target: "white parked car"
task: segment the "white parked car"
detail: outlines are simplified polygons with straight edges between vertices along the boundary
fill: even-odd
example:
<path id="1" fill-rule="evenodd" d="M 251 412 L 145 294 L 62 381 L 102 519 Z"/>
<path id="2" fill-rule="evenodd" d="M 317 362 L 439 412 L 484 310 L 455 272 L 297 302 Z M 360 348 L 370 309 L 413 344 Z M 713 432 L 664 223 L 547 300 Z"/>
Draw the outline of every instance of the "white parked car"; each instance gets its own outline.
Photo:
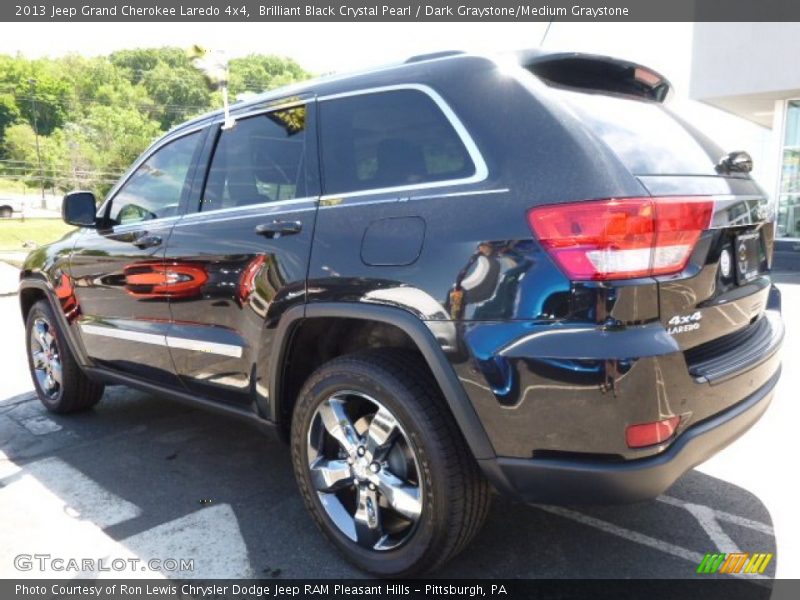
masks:
<path id="1" fill-rule="evenodd" d="M 14 212 L 22 213 L 25 199 L 21 197 L 3 196 L 0 199 L 0 218 L 11 218 Z"/>

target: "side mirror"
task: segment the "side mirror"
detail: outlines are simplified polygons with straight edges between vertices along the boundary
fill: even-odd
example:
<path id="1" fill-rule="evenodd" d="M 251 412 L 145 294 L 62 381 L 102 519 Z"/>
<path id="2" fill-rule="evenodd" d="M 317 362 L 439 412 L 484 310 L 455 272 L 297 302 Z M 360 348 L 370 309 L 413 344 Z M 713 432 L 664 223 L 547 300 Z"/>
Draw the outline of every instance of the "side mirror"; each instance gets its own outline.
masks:
<path id="1" fill-rule="evenodd" d="M 744 151 L 735 151 L 729 153 L 721 158 L 716 167 L 717 173 L 748 173 L 752 171 L 753 165 L 753 161 L 750 155 Z"/>
<path id="2" fill-rule="evenodd" d="M 81 191 L 77 191 L 65 194 L 62 205 L 62 219 L 69 224 L 81 227 L 90 227 L 92 228 L 96 226 L 96 200 L 93 192 Z"/>

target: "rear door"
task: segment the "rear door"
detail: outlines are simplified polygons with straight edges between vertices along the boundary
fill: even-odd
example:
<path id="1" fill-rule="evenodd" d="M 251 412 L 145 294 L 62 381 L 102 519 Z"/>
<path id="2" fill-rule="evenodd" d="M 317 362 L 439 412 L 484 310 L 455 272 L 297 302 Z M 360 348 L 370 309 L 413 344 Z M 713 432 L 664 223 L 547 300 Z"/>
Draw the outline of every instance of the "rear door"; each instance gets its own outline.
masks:
<path id="1" fill-rule="evenodd" d="M 169 298 L 173 323 L 168 342 L 178 375 L 191 392 L 230 404 L 246 406 L 257 400 L 263 413 L 268 414 L 267 375 L 271 335 L 283 310 L 305 301 L 305 284 L 318 200 L 318 183 L 313 98 L 294 99 L 274 108 L 265 107 L 237 117 L 234 127 L 225 129 L 217 123 L 209 133 L 208 164 L 204 172 L 198 174 L 192 210 L 175 225 L 164 261 L 173 274 L 173 291 Z"/>

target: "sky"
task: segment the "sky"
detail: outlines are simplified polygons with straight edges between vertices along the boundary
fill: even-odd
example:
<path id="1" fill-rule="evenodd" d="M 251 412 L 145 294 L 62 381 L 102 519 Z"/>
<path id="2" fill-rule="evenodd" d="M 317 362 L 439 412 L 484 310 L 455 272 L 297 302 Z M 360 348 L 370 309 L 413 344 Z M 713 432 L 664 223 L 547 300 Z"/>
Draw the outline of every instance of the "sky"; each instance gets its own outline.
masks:
<path id="1" fill-rule="evenodd" d="M 34 23 L 0 24 L 0 53 L 21 53 L 29 57 L 56 56 L 72 53 L 100 56 L 122 48 L 199 45 L 212 50 L 222 50 L 230 57 L 256 53 L 278 54 L 294 58 L 307 70 L 317 73 L 344 72 L 398 61 L 416 54 L 452 49 L 492 53 L 539 46 L 547 26 L 544 22 L 529 23 L 113 23 Z M 675 93 L 671 107 L 728 150 L 748 150 L 755 159 L 755 177 L 767 185 L 772 174 L 766 159 L 769 154 L 769 130 L 690 99 L 689 90 L 693 28 L 692 23 L 562 23 L 555 21 L 543 42 L 546 49 L 580 51 L 611 55 L 641 63 L 659 71 L 673 83 Z"/>

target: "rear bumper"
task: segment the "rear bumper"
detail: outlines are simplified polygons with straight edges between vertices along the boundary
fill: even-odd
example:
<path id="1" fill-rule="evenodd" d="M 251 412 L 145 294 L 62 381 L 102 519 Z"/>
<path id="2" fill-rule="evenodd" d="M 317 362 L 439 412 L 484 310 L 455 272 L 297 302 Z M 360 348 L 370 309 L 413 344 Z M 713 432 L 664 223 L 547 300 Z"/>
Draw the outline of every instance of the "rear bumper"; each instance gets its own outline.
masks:
<path id="1" fill-rule="evenodd" d="M 465 324 L 464 341 L 472 360 L 452 363 L 488 436 L 496 456 L 517 459 L 587 459 L 630 463 L 662 454 L 674 441 L 641 448 L 629 448 L 625 438 L 629 425 L 655 422 L 673 415 L 681 415 L 678 440 L 687 430 L 717 417 L 762 390 L 779 370 L 784 329 L 778 309 L 779 303 L 772 293 L 768 309 L 743 329 L 686 351 L 659 321 L 613 329 L 568 323 L 556 324 L 484 322 Z M 766 303 L 766 294 L 758 300 Z"/>
<path id="2" fill-rule="evenodd" d="M 617 462 L 608 462 L 590 459 L 527 459 L 502 457 L 480 461 L 486 474 L 499 490 L 527 501 L 559 504 L 602 503 L 625 503 L 654 498 L 666 490 L 684 473 L 710 457 L 735 440 L 751 427 L 762 415 L 771 401 L 780 373 L 780 367 L 762 387 L 737 404 L 687 429 L 665 450 L 657 455 L 646 458 Z"/>

